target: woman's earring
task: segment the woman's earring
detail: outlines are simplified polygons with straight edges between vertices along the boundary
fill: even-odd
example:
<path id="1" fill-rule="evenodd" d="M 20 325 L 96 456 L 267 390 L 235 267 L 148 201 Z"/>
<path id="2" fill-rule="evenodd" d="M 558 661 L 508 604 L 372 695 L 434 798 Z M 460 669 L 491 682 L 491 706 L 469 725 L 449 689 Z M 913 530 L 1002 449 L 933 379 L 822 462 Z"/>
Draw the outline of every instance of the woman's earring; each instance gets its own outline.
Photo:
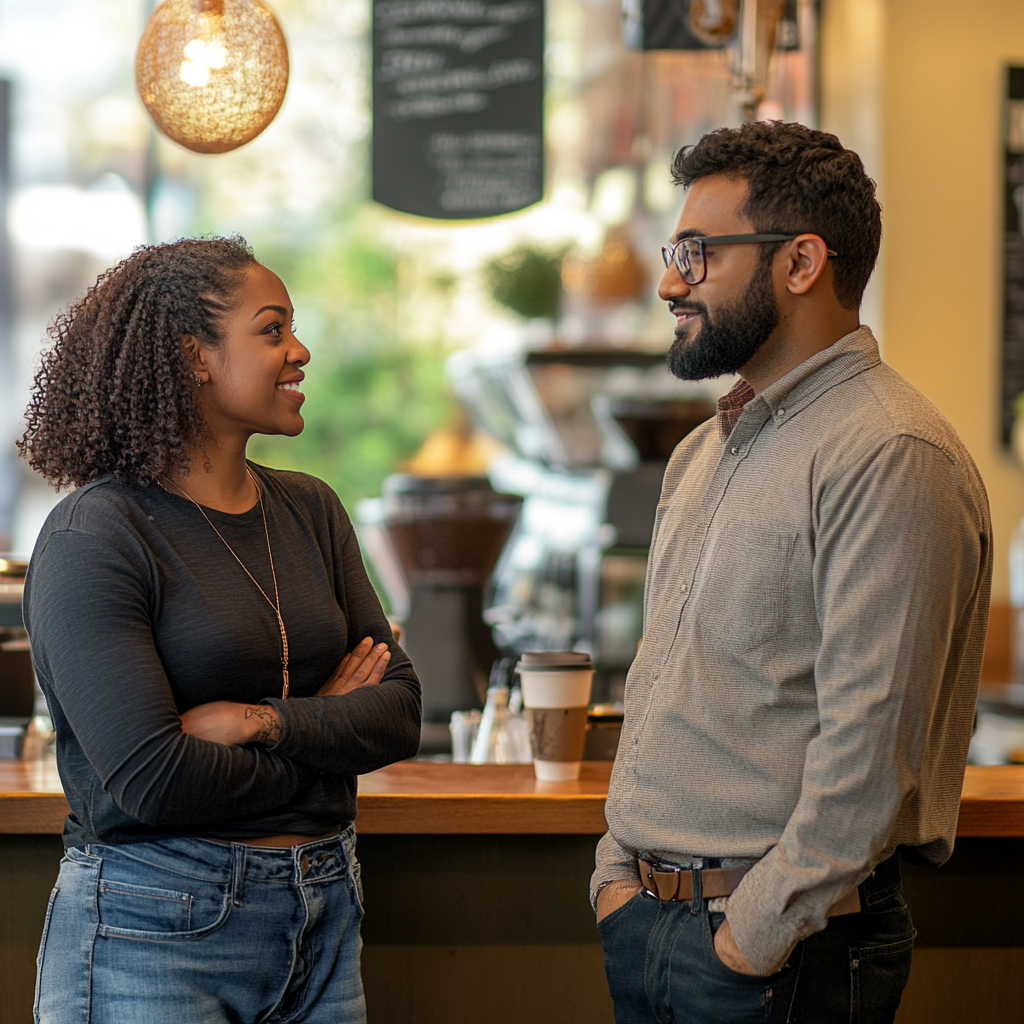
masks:
<path id="1" fill-rule="evenodd" d="M 198 373 L 194 373 L 194 378 L 197 389 L 202 386 L 204 382 L 202 376 Z"/>

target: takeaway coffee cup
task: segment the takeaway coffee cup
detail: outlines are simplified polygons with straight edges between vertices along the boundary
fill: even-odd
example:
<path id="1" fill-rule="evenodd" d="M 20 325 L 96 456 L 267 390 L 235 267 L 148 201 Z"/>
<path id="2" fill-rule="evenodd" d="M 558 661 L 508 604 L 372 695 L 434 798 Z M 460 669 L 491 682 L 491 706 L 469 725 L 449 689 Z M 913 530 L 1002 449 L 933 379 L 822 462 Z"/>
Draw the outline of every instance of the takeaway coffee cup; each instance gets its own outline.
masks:
<path id="1" fill-rule="evenodd" d="M 536 778 L 542 781 L 565 781 L 579 778 L 582 757 L 593 673 L 593 665 L 589 656 L 581 652 L 525 652 L 517 666 L 521 683 L 525 712 L 530 725 Z"/>

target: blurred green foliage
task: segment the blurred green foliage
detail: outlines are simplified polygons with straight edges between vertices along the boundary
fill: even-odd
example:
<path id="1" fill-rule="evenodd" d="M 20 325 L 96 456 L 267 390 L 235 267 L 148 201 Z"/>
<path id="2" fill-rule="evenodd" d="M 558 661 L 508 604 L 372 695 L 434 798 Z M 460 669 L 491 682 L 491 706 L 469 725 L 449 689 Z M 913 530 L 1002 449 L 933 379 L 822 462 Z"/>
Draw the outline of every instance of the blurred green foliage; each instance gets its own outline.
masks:
<path id="1" fill-rule="evenodd" d="M 567 249 L 548 250 L 525 245 L 520 245 L 488 263 L 486 267 L 486 278 L 494 300 L 526 318 L 556 319 L 560 311 L 561 287 L 561 265 Z"/>
<path id="2" fill-rule="evenodd" d="M 449 353 L 442 340 L 411 339 L 401 327 L 398 260 L 357 213 L 312 230 L 306 238 L 275 245 L 273 239 L 253 239 L 258 257 L 280 276 L 289 290 L 296 313 L 296 332 L 312 353 L 303 389 L 305 429 L 297 438 L 255 436 L 248 445 L 249 456 L 271 466 L 306 471 L 329 482 L 352 514 L 359 499 L 380 494 L 381 481 L 417 451 L 428 434 L 451 419 L 455 405 L 445 382 L 444 361 Z"/>

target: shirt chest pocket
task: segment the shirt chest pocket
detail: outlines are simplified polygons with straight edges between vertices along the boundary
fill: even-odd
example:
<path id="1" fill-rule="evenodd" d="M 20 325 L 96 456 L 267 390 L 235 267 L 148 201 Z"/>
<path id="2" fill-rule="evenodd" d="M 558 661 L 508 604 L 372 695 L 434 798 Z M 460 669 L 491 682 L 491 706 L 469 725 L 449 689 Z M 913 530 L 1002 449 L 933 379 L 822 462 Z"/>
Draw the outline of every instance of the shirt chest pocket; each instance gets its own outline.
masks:
<path id="1" fill-rule="evenodd" d="M 701 637 L 725 651 L 747 651 L 765 644 L 776 638 L 784 625 L 797 536 L 789 532 L 741 524 L 733 527 L 719 536 L 709 555 L 702 590 L 696 611 L 699 617 Z"/>

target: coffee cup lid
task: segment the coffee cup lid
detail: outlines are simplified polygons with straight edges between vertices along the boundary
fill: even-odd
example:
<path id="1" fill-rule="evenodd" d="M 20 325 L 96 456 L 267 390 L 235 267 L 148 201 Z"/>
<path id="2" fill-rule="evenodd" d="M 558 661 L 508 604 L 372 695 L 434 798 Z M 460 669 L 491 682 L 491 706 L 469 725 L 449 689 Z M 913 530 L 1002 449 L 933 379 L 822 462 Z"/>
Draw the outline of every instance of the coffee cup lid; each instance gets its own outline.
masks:
<path id="1" fill-rule="evenodd" d="M 517 666 L 518 670 L 538 670 L 576 668 L 585 669 L 593 668 L 590 655 L 585 652 L 571 651 L 528 651 L 522 653 L 521 660 Z"/>

